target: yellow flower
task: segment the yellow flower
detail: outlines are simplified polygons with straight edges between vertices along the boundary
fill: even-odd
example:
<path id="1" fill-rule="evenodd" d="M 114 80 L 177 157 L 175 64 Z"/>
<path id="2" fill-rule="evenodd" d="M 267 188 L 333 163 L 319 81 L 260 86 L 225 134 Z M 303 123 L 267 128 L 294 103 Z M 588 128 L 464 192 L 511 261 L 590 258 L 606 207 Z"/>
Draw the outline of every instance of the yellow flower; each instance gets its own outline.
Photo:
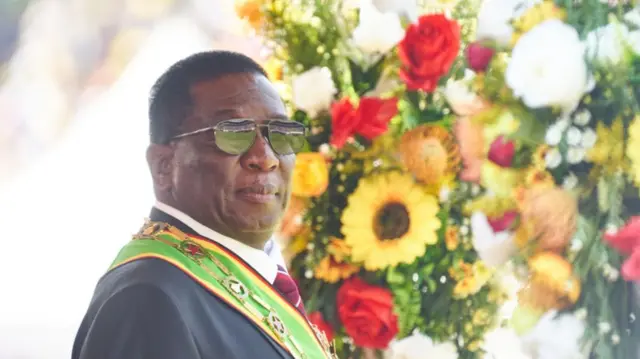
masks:
<path id="1" fill-rule="evenodd" d="M 288 205 L 277 232 L 280 238 L 287 239 L 298 234 L 303 229 L 303 216 L 305 215 L 308 205 L 305 199 L 294 196 L 291 196 Z"/>
<path id="2" fill-rule="evenodd" d="M 479 309 L 473 314 L 472 321 L 473 325 L 479 326 L 487 323 L 490 321 L 491 317 L 486 309 Z"/>
<path id="3" fill-rule="evenodd" d="M 304 228 L 291 238 L 287 246 L 285 251 L 288 257 L 293 257 L 297 255 L 301 253 L 306 249 L 310 239 L 311 233 L 310 229 L 308 227 L 304 227 Z"/>
<path id="4" fill-rule="evenodd" d="M 621 118 L 617 118 L 608 129 L 602 122 L 598 122 L 596 130 L 597 140 L 596 144 L 587 152 L 587 159 L 593 163 L 601 167 L 608 173 L 614 173 L 618 170 L 624 168 L 624 126 Z"/>
<path id="5" fill-rule="evenodd" d="M 238 17 L 246 21 L 254 30 L 258 30 L 262 26 L 264 18 L 262 13 L 261 8 L 263 1 L 259 0 L 238 0 L 235 4 L 235 10 Z"/>
<path id="6" fill-rule="evenodd" d="M 553 309 L 564 309 L 576 303 L 580 296 L 581 290 L 581 285 L 579 280 L 573 273 L 572 265 L 563 257 L 553 252 L 542 252 L 530 258 L 529 263 L 531 274 L 528 284 L 518 293 L 519 303 L 523 306 L 545 311 Z"/>
<path id="7" fill-rule="evenodd" d="M 555 187 L 555 181 L 552 175 L 546 170 L 534 167 L 529 169 L 526 173 L 525 182 L 525 186 L 540 186 Z"/>
<path id="8" fill-rule="evenodd" d="M 484 161 L 481 171 L 481 184 L 499 197 L 506 197 L 510 196 L 515 188 L 520 185 L 525 175 L 522 170 L 511 168 L 503 168 L 490 161 Z"/>
<path id="9" fill-rule="evenodd" d="M 551 149 L 551 147 L 545 144 L 538 146 L 532 155 L 531 159 L 533 167 L 537 169 L 544 170 L 546 169 L 546 163 L 545 158 L 547 154 Z"/>
<path id="10" fill-rule="evenodd" d="M 325 157 L 322 154 L 314 152 L 306 152 L 297 155 L 296 162 L 292 177 L 292 195 L 302 197 L 313 197 L 318 196 L 325 192 L 329 181 L 329 172 Z"/>
<path id="11" fill-rule="evenodd" d="M 484 195 L 467 203 L 464 207 L 465 214 L 469 215 L 475 212 L 481 212 L 490 218 L 498 218 L 503 216 L 505 212 L 517 209 L 516 203 L 512 196 L 499 197 L 487 195 Z"/>
<path id="12" fill-rule="evenodd" d="M 319 263 L 315 270 L 315 277 L 330 283 L 335 283 L 343 279 L 347 279 L 359 271 L 359 266 L 345 261 L 351 252 L 350 247 L 342 240 L 335 238 L 333 238 L 327 247 L 328 254 Z"/>
<path id="13" fill-rule="evenodd" d="M 555 19 L 564 20 L 566 17 L 566 11 L 563 9 L 556 6 L 552 0 L 546 0 L 534 6 L 529 9 L 521 16 L 513 22 L 514 33 L 512 39 L 512 46 L 514 46 L 522 35 L 530 30 L 537 25 L 547 20 Z"/>
<path id="14" fill-rule="evenodd" d="M 405 166 L 415 175 L 418 180 L 430 185 L 441 183 L 445 177 L 453 177 L 457 172 L 461 162 L 459 150 L 454 138 L 447 130 L 440 126 L 434 125 L 422 125 L 404 133 L 400 141 L 399 148 L 400 155 Z"/>
<path id="15" fill-rule="evenodd" d="M 482 344 L 483 343 L 479 340 L 473 340 L 467 347 L 467 349 L 472 352 L 474 352 L 478 350 Z"/>
<path id="16" fill-rule="evenodd" d="M 262 65 L 269 78 L 272 82 L 277 82 L 283 80 L 283 65 L 281 61 L 273 57 L 271 57 Z"/>
<path id="17" fill-rule="evenodd" d="M 638 114 L 631 123 L 628 129 L 628 142 L 626 152 L 627 157 L 630 159 L 630 171 L 636 185 L 636 186 L 640 186 L 640 116 Z"/>
<path id="18" fill-rule="evenodd" d="M 451 277 L 457 281 L 453 291 L 454 297 L 459 298 L 465 298 L 478 292 L 485 286 L 492 276 L 491 270 L 481 261 L 477 261 L 473 265 L 464 262 L 460 262 L 454 267 L 449 270 Z"/>
<path id="19" fill-rule="evenodd" d="M 437 242 L 437 230 L 442 226 L 437 216 L 439 208 L 437 199 L 425 191 L 424 187 L 415 182 L 411 173 L 387 172 L 381 174 L 361 179 L 355 191 L 348 197 L 348 204 L 341 217 L 344 240 L 352 249 L 352 261 L 363 263 L 366 270 L 376 270 L 403 263 L 411 263 L 417 258 L 423 256 L 428 246 Z"/>
<path id="20" fill-rule="evenodd" d="M 458 246 L 459 242 L 459 238 L 458 233 L 459 230 L 457 226 L 449 226 L 446 231 L 445 234 L 445 240 L 446 248 L 451 251 L 455 250 Z"/>

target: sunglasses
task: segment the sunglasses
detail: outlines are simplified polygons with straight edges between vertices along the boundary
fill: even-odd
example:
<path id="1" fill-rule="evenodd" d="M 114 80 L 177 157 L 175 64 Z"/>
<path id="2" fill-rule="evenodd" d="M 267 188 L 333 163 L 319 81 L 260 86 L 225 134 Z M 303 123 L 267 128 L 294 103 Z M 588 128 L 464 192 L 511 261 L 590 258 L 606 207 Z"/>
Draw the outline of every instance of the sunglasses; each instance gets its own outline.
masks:
<path id="1" fill-rule="evenodd" d="M 267 140 L 274 152 L 280 155 L 287 155 L 296 153 L 303 149 L 305 144 L 306 132 L 305 126 L 295 121 L 283 120 L 272 120 L 259 124 L 251 119 L 232 119 L 222 121 L 213 126 L 178 135 L 172 138 L 177 139 L 198 134 L 212 131 L 215 143 L 218 148 L 224 152 L 231 155 L 239 155 L 248 151 L 254 145 L 258 132 L 258 128 Z"/>

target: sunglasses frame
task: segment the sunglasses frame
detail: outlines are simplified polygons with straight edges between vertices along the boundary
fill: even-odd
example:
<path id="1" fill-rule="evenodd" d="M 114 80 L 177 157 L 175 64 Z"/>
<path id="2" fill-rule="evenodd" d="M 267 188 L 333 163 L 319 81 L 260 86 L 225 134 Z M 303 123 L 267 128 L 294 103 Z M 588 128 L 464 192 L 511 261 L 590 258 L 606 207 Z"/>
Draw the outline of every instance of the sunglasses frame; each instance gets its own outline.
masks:
<path id="1" fill-rule="evenodd" d="M 192 136 L 211 131 L 214 131 L 214 141 L 216 141 L 216 146 L 225 153 L 232 155 L 239 155 L 249 150 L 253 145 L 257 137 L 257 132 L 253 139 L 253 140 L 246 150 L 240 153 L 230 153 L 221 149 L 218 145 L 215 136 L 215 134 L 224 123 L 235 121 L 250 121 L 254 124 L 256 132 L 260 131 L 263 136 L 271 148 L 276 154 L 283 155 L 289 155 L 279 153 L 273 146 L 270 136 L 270 128 L 273 123 L 282 122 L 299 124 L 302 130 L 302 136 L 306 137 L 308 132 L 306 127 L 298 122 L 289 120 L 278 119 L 270 120 L 265 123 L 257 123 L 255 120 L 247 118 L 235 118 L 221 121 L 212 126 L 180 134 L 173 137 L 173 140 Z M 267 130 L 266 135 L 261 132 L 265 129 Z M 295 151 L 289 154 L 297 154 Z"/>

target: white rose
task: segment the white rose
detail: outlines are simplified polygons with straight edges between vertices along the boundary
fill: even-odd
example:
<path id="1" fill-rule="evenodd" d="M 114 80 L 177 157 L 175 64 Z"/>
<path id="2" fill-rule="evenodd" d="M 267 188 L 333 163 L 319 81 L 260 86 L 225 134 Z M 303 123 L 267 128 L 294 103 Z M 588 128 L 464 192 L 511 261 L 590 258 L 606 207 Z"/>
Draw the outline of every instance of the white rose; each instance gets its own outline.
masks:
<path id="1" fill-rule="evenodd" d="M 585 359 L 589 357 L 581 344 L 582 337 L 586 328 L 585 323 L 574 315 L 569 314 L 565 314 L 558 316 L 556 312 L 551 311 L 546 313 L 532 330 L 521 338 L 526 352 L 533 358 L 538 359 Z"/>
<path id="2" fill-rule="evenodd" d="M 311 117 L 315 116 L 318 112 L 327 109 L 330 105 L 337 90 L 332 79 L 330 70 L 325 67 L 315 67 L 307 71 L 296 76 L 293 80 L 292 84 L 293 102 L 296 108 L 306 111 Z"/>
<path id="3" fill-rule="evenodd" d="M 457 359 L 458 355 L 456 347 L 453 343 L 449 342 L 441 343 L 436 343 L 429 337 L 419 333 L 417 333 L 405 338 L 391 343 L 388 355 L 388 359 Z"/>
<path id="4" fill-rule="evenodd" d="M 472 243 L 481 260 L 489 266 L 496 267 L 503 265 L 514 255 L 517 249 L 514 239 L 514 234 L 510 231 L 503 231 L 498 233 L 494 233 L 493 229 L 490 225 L 488 219 L 484 213 L 479 212 L 475 212 L 471 217 L 472 239 Z"/>
<path id="5" fill-rule="evenodd" d="M 368 54 L 381 53 L 386 53 L 393 49 L 400 40 L 404 37 L 405 31 L 401 23 L 399 15 L 393 12 L 382 12 L 375 7 L 371 0 L 364 0 L 360 6 L 359 23 L 353 34 L 353 38 L 354 44 L 364 52 Z"/>
<path id="6" fill-rule="evenodd" d="M 526 105 L 531 108 L 538 108 L 550 106 L 558 106 L 567 114 L 575 110 L 584 93 L 591 90 L 594 84 L 588 72 L 588 68 L 584 58 L 585 52 L 585 45 L 580 41 L 577 31 L 572 27 L 556 19 L 546 21 L 536 26 L 522 36 L 513 49 L 511 60 L 506 71 L 506 83 L 512 89 L 515 96 L 521 98 Z"/>
<path id="7" fill-rule="evenodd" d="M 474 75 L 472 71 L 465 71 L 465 75 L 463 79 L 459 80 L 449 79 L 444 88 L 443 94 L 447 102 L 456 114 L 462 116 L 472 115 L 482 109 L 485 105 L 481 98 L 474 92 L 469 90 L 469 84 Z"/>
<path id="8" fill-rule="evenodd" d="M 586 39 L 587 56 L 597 62 L 604 64 L 618 64 L 622 59 L 628 45 L 629 33 L 627 27 L 621 24 L 611 23 L 594 30 L 588 33 Z"/>
<path id="9" fill-rule="evenodd" d="M 476 36 L 478 40 L 494 40 L 498 45 L 507 46 L 511 43 L 513 32 L 513 28 L 510 22 L 521 12 L 529 7 L 527 0 L 484 0 L 478 13 L 477 20 Z"/>
<path id="10" fill-rule="evenodd" d="M 487 359 L 530 359 L 530 357 L 524 352 L 521 340 L 513 329 L 505 328 L 497 328 L 492 331 L 487 333 L 484 338 L 483 349 L 485 351 L 484 358 Z"/>
<path id="11" fill-rule="evenodd" d="M 640 54 L 640 30 L 636 30 L 631 32 L 630 32 L 627 37 L 627 44 L 630 50 L 634 52 L 636 54 Z"/>
<path id="12" fill-rule="evenodd" d="M 418 16 L 419 12 L 418 5 L 416 0 L 372 0 L 375 7 L 381 12 L 385 13 L 392 12 L 404 17 L 408 18 L 412 22 L 416 20 Z"/>
<path id="13" fill-rule="evenodd" d="M 624 17 L 623 17 L 625 21 L 634 25 L 640 27 L 640 7 L 635 7 L 624 15 Z"/>

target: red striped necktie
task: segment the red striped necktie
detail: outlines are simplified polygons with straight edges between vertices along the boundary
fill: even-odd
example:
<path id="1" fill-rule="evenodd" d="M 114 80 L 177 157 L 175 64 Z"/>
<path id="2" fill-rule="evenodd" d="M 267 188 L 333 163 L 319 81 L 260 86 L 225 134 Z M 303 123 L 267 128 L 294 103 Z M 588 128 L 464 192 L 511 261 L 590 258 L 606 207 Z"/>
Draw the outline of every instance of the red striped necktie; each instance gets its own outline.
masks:
<path id="1" fill-rule="evenodd" d="M 306 316 L 306 313 L 304 307 L 297 285 L 288 273 L 284 267 L 278 265 L 278 271 L 273 286 L 295 307 L 304 315 Z"/>

